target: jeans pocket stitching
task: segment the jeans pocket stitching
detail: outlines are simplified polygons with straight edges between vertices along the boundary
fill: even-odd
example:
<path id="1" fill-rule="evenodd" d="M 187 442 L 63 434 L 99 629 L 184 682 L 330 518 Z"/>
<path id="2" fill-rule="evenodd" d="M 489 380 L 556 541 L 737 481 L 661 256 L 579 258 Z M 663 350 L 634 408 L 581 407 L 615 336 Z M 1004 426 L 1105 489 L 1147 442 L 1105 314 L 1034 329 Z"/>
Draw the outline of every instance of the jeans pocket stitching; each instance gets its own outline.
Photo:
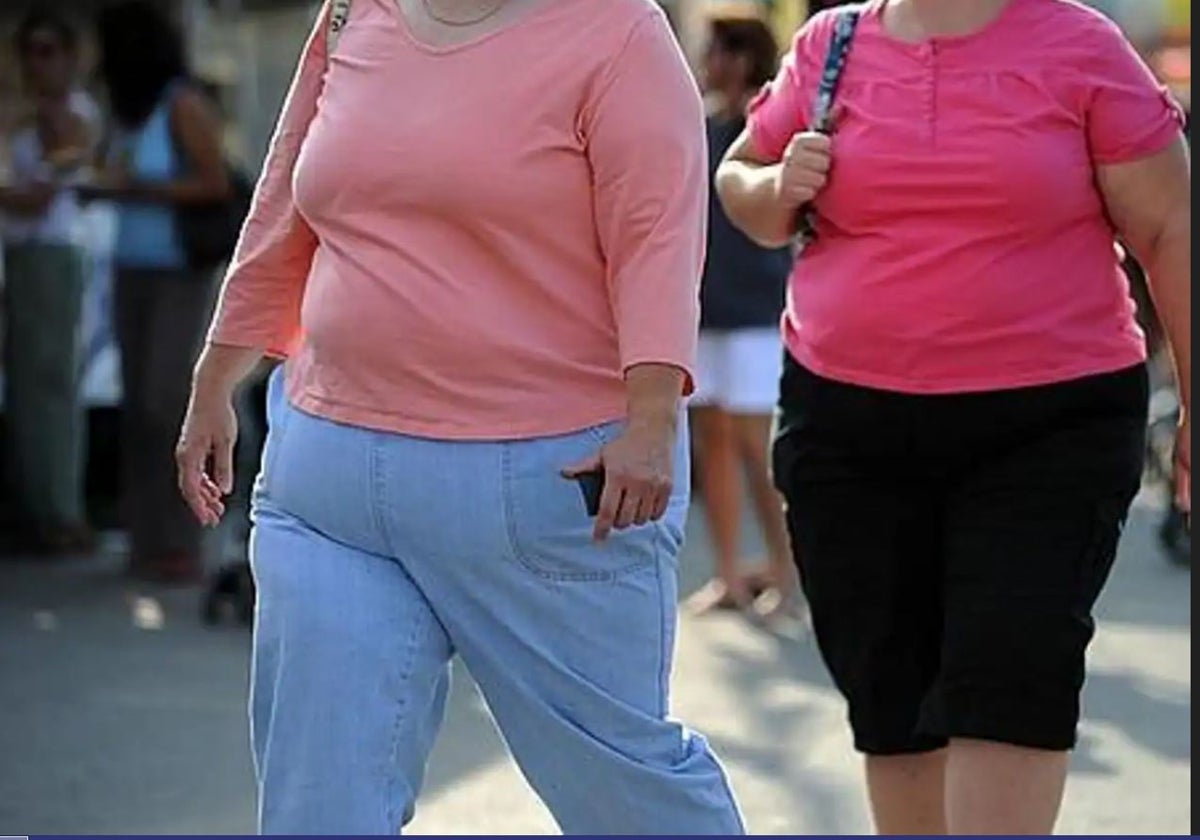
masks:
<path id="1" fill-rule="evenodd" d="M 615 422 L 611 422 L 588 427 L 585 432 L 599 448 L 606 446 L 610 443 L 618 436 L 620 429 L 619 423 Z"/>
<path id="2" fill-rule="evenodd" d="M 657 532 L 655 537 L 656 547 L 649 557 L 643 558 L 614 569 L 572 572 L 546 568 L 535 560 L 525 541 L 520 536 L 515 525 L 516 518 L 520 515 L 520 510 L 515 500 L 510 496 L 507 501 L 506 529 L 511 553 L 520 565 L 532 574 L 544 580 L 559 582 L 592 583 L 605 583 L 614 582 L 626 576 L 655 564 L 658 559 Z"/>
<path id="3" fill-rule="evenodd" d="M 512 558 L 527 571 L 542 580 L 565 583 L 610 583 L 656 563 L 659 558 L 658 537 L 657 530 L 655 536 L 655 547 L 650 556 L 614 569 L 571 572 L 546 568 L 534 559 L 526 541 L 521 536 L 516 524 L 522 514 L 522 509 L 512 488 L 513 484 L 511 457 L 506 453 L 502 463 L 505 530 Z M 587 434 L 601 444 L 606 443 L 605 426 L 587 428 Z"/>

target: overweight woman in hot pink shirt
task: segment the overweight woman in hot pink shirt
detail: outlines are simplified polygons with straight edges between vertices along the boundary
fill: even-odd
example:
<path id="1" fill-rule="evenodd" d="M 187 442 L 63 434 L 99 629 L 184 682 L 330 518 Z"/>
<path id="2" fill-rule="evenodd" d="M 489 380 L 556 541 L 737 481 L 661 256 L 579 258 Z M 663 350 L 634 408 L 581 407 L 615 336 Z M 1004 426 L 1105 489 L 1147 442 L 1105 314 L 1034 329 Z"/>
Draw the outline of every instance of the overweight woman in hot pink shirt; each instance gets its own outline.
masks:
<path id="1" fill-rule="evenodd" d="M 833 138 L 808 131 L 819 77 L 841 12 L 819 14 L 800 32 L 779 76 L 751 107 L 747 130 L 720 167 L 717 185 L 731 217 L 764 245 L 787 241 L 799 207 L 815 201 L 815 234 L 795 266 L 783 328 L 788 351 L 773 461 L 822 652 L 848 704 L 856 746 L 864 753 L 876 824 L 881 833 L 1048 833 L 1055 823 L 1079 714 L 1085 650 L 1093 634 L 1092 607 L 1110 571 L 1124 519 L 1139 482 L 1147 408 L 1145 349 L 1113 243 L 1119 233 L 1147 267 L 1175 355 L 1184 405 L 1190 407 L 1190 171 L 1177 110 L 1112 23 L 1071 0 L 873 0 L 863 4 L 838 96 Z M 1188 502 L 1190 420 L 1179 430 L 1179 494 Z"/>
<path id="2" fill-rule="evenodd" d="M 457 653 L 473 675 L 521 769 L 566 834 L 741 834 L 743 826 L 722 769 L 702 738 L 667 717 L 676 605 L 676 566 L 687 504 L 687 442 L 679 422 L 681 398 L 691 389 L 706 208 L 705 138 L 700 100 L 662 12 L 649 0 L 354 0 L 343 26 L 330 26 L 328 7 L 303 55 L 201 360 L 179 449 L 180 485 L 201 520 L 213 524 L 231 487 L 232 389 L 264 354 L 289 357 L 270 389 L 271 428 L 254 502 L 253 569 L 258 588 L 251 709 L 262 831 L 269 833 L 395 834 L 410 818 L 445 704 L 451 658 Z M 590 517 L 584 491 L 598 467 L 604 470 L 597 514 Z"/>

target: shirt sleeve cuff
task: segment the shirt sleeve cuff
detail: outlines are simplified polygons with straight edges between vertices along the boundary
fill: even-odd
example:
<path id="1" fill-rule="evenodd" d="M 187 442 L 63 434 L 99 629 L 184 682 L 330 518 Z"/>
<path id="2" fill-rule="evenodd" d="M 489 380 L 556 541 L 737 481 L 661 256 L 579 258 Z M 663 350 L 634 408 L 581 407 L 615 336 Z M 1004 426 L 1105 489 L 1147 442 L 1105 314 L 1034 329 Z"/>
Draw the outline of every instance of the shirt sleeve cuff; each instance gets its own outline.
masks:
<path id="1" fill-rule="evenodd" d="M 681 396 L 687 398 L 695 392 L 695 366 L 693 361 L 689 360 L 685 361 L 678 358 L 668 358 L 663 354 L 645 354 L 628 357 L 623 362 L 623 373 L 636 366 L 651 364 L 676 368 L 684 374 L 684 378 Z"/>
<path id="2" fill-rule="evenodd" d="M 1132 162 L 1155 154 L 1164 150 L 1183 135 L 1186 119 L 1182 109 L 1165 91 L 1162 95 L 1165 107 L 1157 119 L 1147 124 L 1146 128 L 1119 145 L 1094 154 L 1095 162 L 1102 165 L 1111 165 Z"/>

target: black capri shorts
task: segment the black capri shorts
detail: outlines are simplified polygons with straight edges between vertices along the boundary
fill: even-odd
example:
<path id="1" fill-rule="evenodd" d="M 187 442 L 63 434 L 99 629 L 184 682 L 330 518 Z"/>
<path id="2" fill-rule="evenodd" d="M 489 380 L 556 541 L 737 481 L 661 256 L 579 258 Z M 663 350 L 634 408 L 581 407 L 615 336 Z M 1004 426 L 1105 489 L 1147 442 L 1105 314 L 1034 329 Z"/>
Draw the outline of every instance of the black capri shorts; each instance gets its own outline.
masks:
<path id="1" fill-rule="evenodd" d="M 973 394 L 909 395 L 854 386 L 819 377 L 787 357 L 772 461 L 775 483 L 786 499 L 790 534 L 822 655 L 848 705 L 857 750 L 885 756 L 936 750 L 953 738 L 972 738 L 1050 750 L 1068 750 L 1075 745 L 1086 649 L 1094 633 L 1092 610 L 1112 567 L 1124 522 L 1141 480 L 1149 385 L 1144 366 L 1053 385 Z"/>

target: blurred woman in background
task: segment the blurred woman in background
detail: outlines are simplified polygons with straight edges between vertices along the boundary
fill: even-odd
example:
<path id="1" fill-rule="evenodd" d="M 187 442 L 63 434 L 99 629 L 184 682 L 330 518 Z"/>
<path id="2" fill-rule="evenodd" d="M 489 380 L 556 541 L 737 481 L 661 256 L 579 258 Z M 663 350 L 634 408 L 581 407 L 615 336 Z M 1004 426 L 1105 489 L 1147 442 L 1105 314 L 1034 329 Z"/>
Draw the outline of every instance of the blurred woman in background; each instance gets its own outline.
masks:
<path id="1" fill-rule="evenodd" d="M 747 609 L 764 589 L 769 589 L 757 603 L 760 614 L 775 616 L 793 604 L 796 575 L 789 551 L 781 499 L 769 478 L 768 459 L 771 421 L 782 367 L 782 345 L 778 330 L 791 258 L 787 248 L 763 249 L 730 223 L 713 191 L 710 201 L 707 257 L 701 293 L 701 328 L 698 350 L 698 389 L 690 404 L 699 486 L 716 553 L 716 577 L 690 600 L 696 612 L 714 608 Z M 745 126 L 745 109 L 753 95 L 774 76 L 779 50 L 769 27 L 759 19 L 713 19 L 703 67 L 703 85 L 710 98 L 710 113 L 706 120 L 711 174 Z M 743 476 L 747 482 L 768 550 L 768 567 L 751 575 L 739 566 Z"/>
<path id="2" fill-rule="evenodd" d="M 213 288 L 212 273 L 189 266 L 176 218 L 178 207 L 222 199 L 230 190 L 221 152 L 220 122 L 208 99 L 189 79 L 181 36 L 164 13 L 148 1 L 128 0 L 105 9 L 98 20 L 102 77 L 107 87 L 114 123 L 108 151 L 109 170 L 90 194 L 118 202 L 119 216 L 116 249 L 116 330 L 121 351 L 124 394 L 123 477 L 127 522 L 131 539 L 130 571 L 138 576 L 166 582 L 191 582 L 201 575 L 201 530 L 177 494 L 170 462 L 178 427 L 186 408 L 190 367 L 200 346 Z"/>
<path id="3" fill-rule="evenodd" d="M 84 509 L 84 418 L 79 391 L 79 322 L 86 276 L 81 207 L 71 187 L 94 155 L 96 119 L 86 97 L 75 97 L 78 74 L 78 33 L 68 21 L 51 12 L 37 11 L 25 19 L 17 29 L 16 48 L 27 92 L 33 105 L 32 119 L 10 138 L 12 183 L 0 189 L 0 214 L 4 215 L 5 338 L 4 349 L 5 462 L 16 550 L 49 553 L 86 551 L 93 544 Z"/>

